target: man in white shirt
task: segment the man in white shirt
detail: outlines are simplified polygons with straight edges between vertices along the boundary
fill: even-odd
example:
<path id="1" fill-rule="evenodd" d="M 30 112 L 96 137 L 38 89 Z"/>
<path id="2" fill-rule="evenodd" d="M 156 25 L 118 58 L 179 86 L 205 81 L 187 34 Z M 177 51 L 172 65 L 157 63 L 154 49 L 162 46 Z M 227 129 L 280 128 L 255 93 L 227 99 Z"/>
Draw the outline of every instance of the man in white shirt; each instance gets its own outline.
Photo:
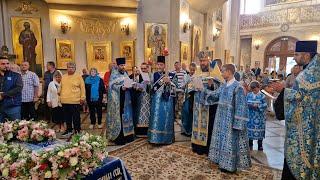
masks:
<path id="1" fill-rule="evenodd" d="M 39 79 L 37 75 L 33 72 L 29 71 L 29 66 L 30 68 L 29 62 L 23 62 L 21 65 L 21 72 L 23 84 L 22 95 L 21 117 L 21 118 L 27 120 L 36 119 L 35 104 L 38 100 L 39 96 Z"/>

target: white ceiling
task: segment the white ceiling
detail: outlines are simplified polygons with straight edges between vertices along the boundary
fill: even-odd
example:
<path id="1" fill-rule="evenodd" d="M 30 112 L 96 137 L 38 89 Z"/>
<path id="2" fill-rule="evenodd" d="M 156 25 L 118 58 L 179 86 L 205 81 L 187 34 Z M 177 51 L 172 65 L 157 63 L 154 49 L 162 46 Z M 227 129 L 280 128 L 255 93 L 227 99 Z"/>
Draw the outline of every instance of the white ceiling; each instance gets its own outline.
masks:
<path id="1" fill-rule="evenodd" d="M 222 5 L 228 0 L 188 0 L 188 3 L 189 1 L 191 7 L 196 10 L 201 12 L 204 13 L 211 9 L 216 9 L 222 7 Z"/>
<path id="2" fill-rule="evenodd" d="M 137 0 L 44 0 L 48 3 L 65 4 L 83 5 L 92 5 L 103 6 L 120 7 L 133 8 L 137 8 L 138 3 Z"/>

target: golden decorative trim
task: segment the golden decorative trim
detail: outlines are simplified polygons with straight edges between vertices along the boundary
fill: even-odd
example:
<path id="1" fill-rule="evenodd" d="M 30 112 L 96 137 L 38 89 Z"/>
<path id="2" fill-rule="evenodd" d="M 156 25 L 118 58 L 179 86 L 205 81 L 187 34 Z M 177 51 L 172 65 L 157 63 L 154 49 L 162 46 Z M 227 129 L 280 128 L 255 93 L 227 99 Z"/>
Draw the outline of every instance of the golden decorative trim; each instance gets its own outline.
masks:
<path id="1" fill-rule="evenodd" d="M 307 6 L 293 7 L 285 9 L 270 11 L 262 12 L 257 14 L 251 15 L 241 15 L 240 18 L 240 30 L 252 29 L 257 28 L 262 28 L 275 26 L 279 26 L 283 24 L 289 24 L 287 25 L 296 24 L 311 23 L 316 22 L 320 22 L 319 18 L 320 16 L 320 5 L 309 5 L 311 6 Z"/>
<path id="2" fill-rule="evenodd" d="M 301 115 L 303 111 L 303 105 L 302 107 L 301 102 L 298 102 L 297 107 L 300 107 L 295 111 L 293 119 L 294 118 L 296 120 L 298 132 L 299 143 L 301 154 L 302 159 L 305 164 L 309 169 L 314 169 L 312 170 L 319 168 L 319 165 L 316 164 L 314 165 L 311 164 L 307 155 L 304 145 L 304 136 L 305 138 L 303 131 L 302 123 L 302 119 Z"/>
<path id="3" fill-rule="evenodd" d="M 118 19 L 107 19 L 89 18 L 85 18 L 74 16 L 69 16 L 72 20 L 74 22 L 80 24 L 79 29 L 83 32 L 94 35 L 104 37 L 110 34 L 115 32 L 116 25 L 118 25 L 120 20 Z"/>

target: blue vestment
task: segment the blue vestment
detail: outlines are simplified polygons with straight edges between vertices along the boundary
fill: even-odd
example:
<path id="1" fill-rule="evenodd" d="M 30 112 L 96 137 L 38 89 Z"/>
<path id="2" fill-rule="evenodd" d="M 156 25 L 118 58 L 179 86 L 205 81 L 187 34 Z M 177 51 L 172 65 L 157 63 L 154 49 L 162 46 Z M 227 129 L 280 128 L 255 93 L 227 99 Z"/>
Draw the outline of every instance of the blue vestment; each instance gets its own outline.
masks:
<path id="1" fill-rule="evenodd" d="M 248 110 L 246 102 L 246 99 L 243 88 L 238 81 L 234 81 L 231 85 L 227 86 L 226 84 L 221 85 L 219 89 L 215 91 L 205 90 L 204 95 L 205 103 L 210 104 L 215 103 L 219 97 L 218 108 L 216 113 L 209 153 L 209 160 L 219 165 L 220 168 L 230 171 L 235 171 L 238 169 L 245 169 L 251 167 L 251 161 L 249 151 L 248 137 L 247 132 Z"/>
<path id="2" fill-rule="evenodd" d="M 285 157 L 290 170 L 296 179 L 309 179 L 316 180 L 320 179 L 320 105 L 320 59 L 319 55 L 316 55 L 306 69 L 303 70 L 297 77 L 294 84 L 293 89 L 285 89 L 284 94 L 284 104 L 286 127 L 285 152 Z"/>
<path id="3" fill-rule="evenodd" d="M 171 85 L 165 84 L 163 80 L 164 75 L 158 72 L 153 74 L 152 98 L 151 109 L 151 115 L 149 125 L 148 135 L 148 139 L 150 143 L 159 144 L 170 144 L 174 142 L 174 97 L 171 96 Z"/>
<path id="4" fill-rule="evenodd" d="M 130 136 L 134 134 L 133 117 L 131 99 L 130 90 L 122 91 L 121 89 L 124 83 L 124 80 L 128 77 L 127 73 L 121 73 L 117 70 L 113 70 L 110 77 L 108 93 L 107 116 L 107 135 L 108 139 L 112 140 L 116 140 L 120 136 Z M 121 92 L 124 97 L 121 102 Z M 120 107 L 123 102 L 123 109 Z"/>
<path id="5" fill-rule="evenodd" d="M 247 100 L 249 111 L 249 121 L 247 126 L 248 130 L 248 136 L 250 140 L 263 140 L 265 137 L 265 133 L 266 115 L 266 111 L 267 105 L 266 101 L 265 96 L 263 93 L 259 92 L 258 94 L 254 94 L 253 92 L 249 92 L 247 96 Z M 258 107 L 254 107 L 254 104 L 258 105 L 256 106 Z"/>

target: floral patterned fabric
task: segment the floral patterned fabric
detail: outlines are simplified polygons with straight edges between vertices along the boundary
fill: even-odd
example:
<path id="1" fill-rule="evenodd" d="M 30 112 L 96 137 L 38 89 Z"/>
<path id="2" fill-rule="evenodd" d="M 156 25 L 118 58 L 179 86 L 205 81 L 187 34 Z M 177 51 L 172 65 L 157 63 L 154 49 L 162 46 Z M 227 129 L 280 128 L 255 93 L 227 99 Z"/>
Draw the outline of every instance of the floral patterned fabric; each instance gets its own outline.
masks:
<path id="1" fill-rule="evenodd" d="M 221 172 L 216 165 L 210 163 L 206 156 L 201 156 L 193 153 L 190 147 L 190 143 L 178 145 L 174 144 L 166 146 L 155 146 L 151 145 L 144 139 L 140 139 L 115 151 L 109 153 L 110 155 L 118 157 L 123 160 L 132 178 L 132 179 L 143 180 L 188 180 L 186 179 L 195 180 L 211 180 L 215 179 L 232 180 L 239 179 L 244 180 L 263 179 L 267 180 L 278 179 L 281 175 L 281 171 L 277 170 L 258 164 L 254 164 L 250 169 L 232 174 Z"/>
<path id="2" fill-rule="evenodd" d="M 107 135 L 108 139 L 113 140 L 114 140 L 118 137 L 120 133 L 122 127 L 124 136 L 128 136 L 134 134 L 133 119 L 131 100 L 130 92 L 128 90 L 126 91 L 125 92 L 124 113 L 120 115 L 120 90 L 124 83 L 124 79 L 129 78 L 127 74 L 128 73 L 119 73 L 119 71 L 115 70 L 113 70 L 110 78 L 108 94 L 107 118 Z"/>
<path id="3" fill-rule="evenodd" d="M 210 104 L 216 102 L 216 99 L 219 98 L 218 107 L 216 114 L 215 119 L 210 147 L 209 156 L 209 160 L 219 165 L 220 168 L 230 171 L 235 171 L 239 169 L 248 169 L 251 165 L 251 161 L 249 151 L 248 137 L 247 132 L 248 110 L 245 97 L 244 90 L 238 81 L 234 81 L 231 85 L 223 84 L 218 90 L 214 91 L 206 90 L 204 94 L 205 99 L 206 103 Z"/>
<path id="4" fill-rule="evenodd" d="M 313 180 L 320 179 L 320 107 L 320 99 L 319 101 L 320 93 L 320 58 L 317 54 L 308 66 L 308 67 L 297 76 L 293 89 L 285 89 L 284 94 L 285 117 L 286 123 L 285 157 L 292 174 L 298 179 L 311 179 Z"/>
<path id="5" fill-rule="evenodd" d="M 267 105 L 266 101 L 265 96 L 263 93 L 259 92 L 258 94 L 254 94 L 253 92 L 249 92 L 247 96 L 247 101 L 249 109 L 249 121 L 247 126 L 248 128 L 248 136 L 250 140 L 263 140 L 265 137 L 266 117 L 266 112 Z M 258 107 L 254 107 L 254 103 L 258 105 Z"/>

